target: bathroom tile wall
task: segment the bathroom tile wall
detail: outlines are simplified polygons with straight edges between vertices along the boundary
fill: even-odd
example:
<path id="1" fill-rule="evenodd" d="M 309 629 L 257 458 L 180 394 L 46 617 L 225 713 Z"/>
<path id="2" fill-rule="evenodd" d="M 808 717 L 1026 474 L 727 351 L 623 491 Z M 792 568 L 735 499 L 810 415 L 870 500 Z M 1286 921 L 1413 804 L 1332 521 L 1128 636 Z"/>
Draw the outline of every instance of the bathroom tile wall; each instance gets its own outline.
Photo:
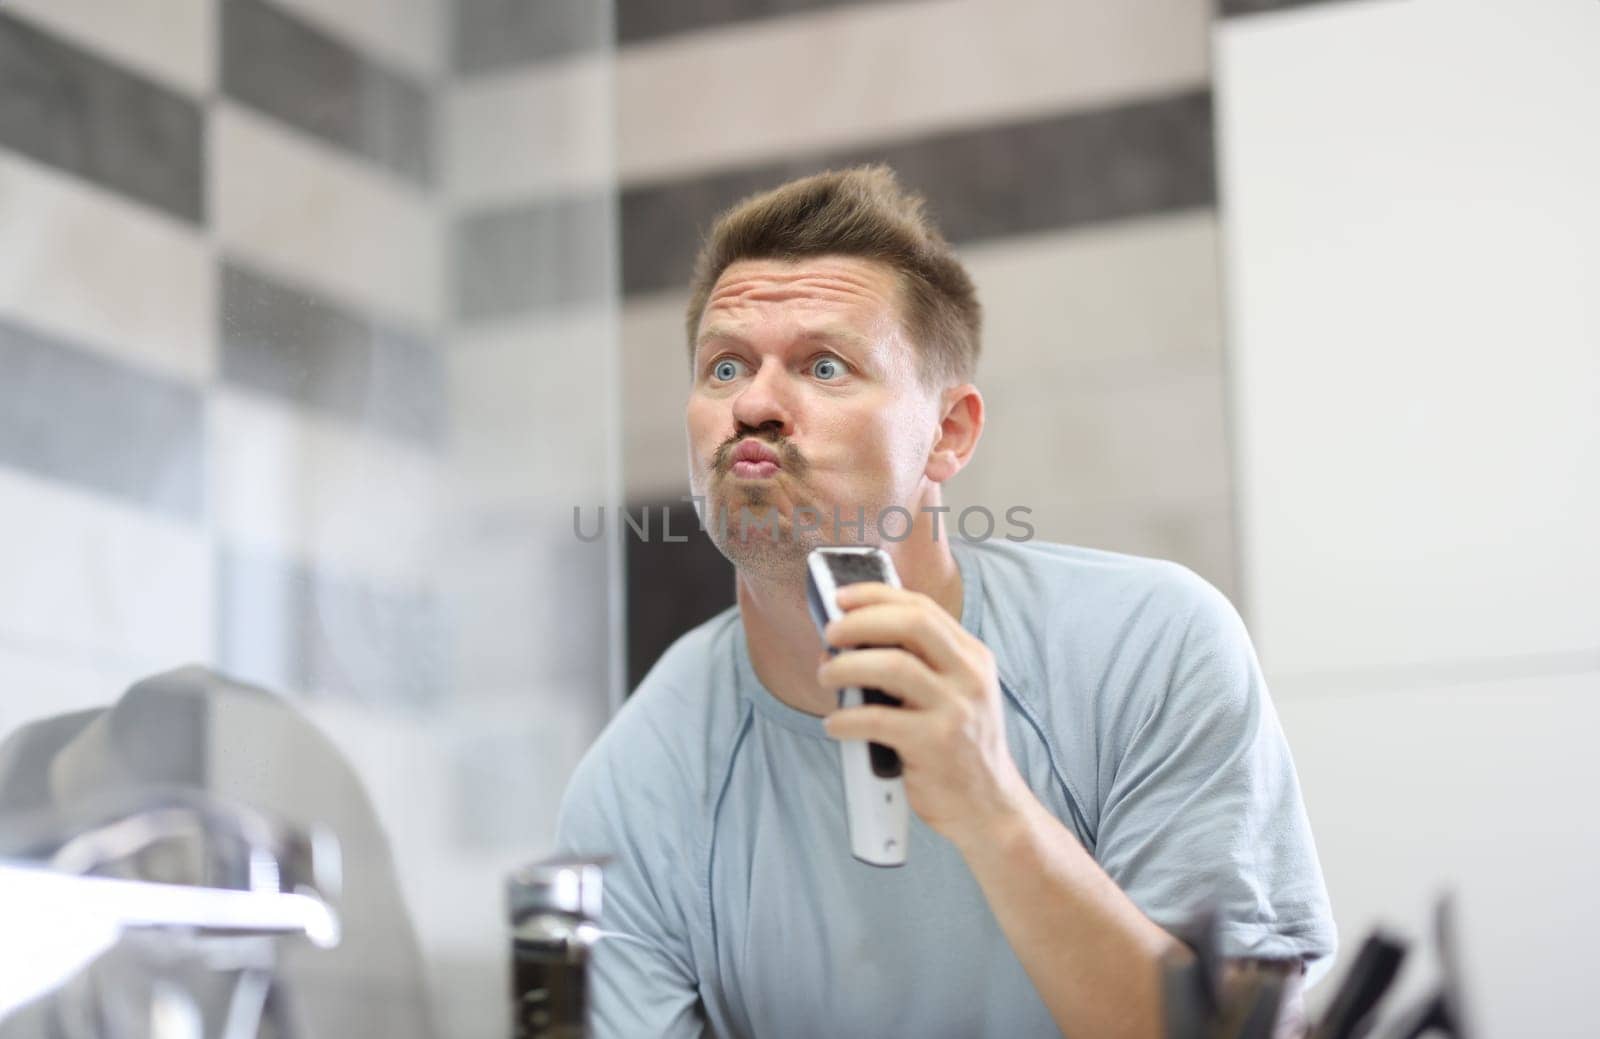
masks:
<path id="1" fill-rule="evenodd" d="M 503 145 L 545 154 L 547 170 L 584 155 L 549 124 L 544 92 L 505 92 L 516 70 L 483 58 L 457 24 L 492 40 L 515 36 L 523 5 L 474 6 L 470 18 L 445 0 L 134 0 L 64 4 L 9 0 L 0 11 L 0 556 L 9 591 L 0 600 L 0 739 L 35 718 L 113 701 L 134 679 L 190 661 L 205 662 L 294 699 L 355 763 L 384 821 L 425 950 L 445 1034 L 484 1035 L 500 1027 L 500 877 L 549 847 L 561 785 L 619 691 L 620 573 L 607 543 L 585 545 L 572 536 L 572 504 L 598 506 L 617 493 L 615 203 L 606 172 L 610 143 L 583 169 L 596 180 L 587 205 L 550 207 L 540 193 L 503 182 L 486 212 L 476 186 L 504 181 Z M 590 73 L 561 94 L 561 117 L 585 141 L 612 139 L 611 75 Z M 570 29 L 597 44 L 613 37 L 608 8 L 569 4 Z M 457 118 L 475 91 L 500 97 L 487 126 Z"/>

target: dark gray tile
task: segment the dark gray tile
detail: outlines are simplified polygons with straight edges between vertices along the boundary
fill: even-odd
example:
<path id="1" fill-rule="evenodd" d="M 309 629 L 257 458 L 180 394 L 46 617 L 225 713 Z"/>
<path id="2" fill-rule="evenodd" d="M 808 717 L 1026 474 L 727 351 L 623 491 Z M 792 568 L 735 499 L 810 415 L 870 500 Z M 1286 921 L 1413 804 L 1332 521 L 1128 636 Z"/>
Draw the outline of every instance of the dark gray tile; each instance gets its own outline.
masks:
<path id="1" fill-rule="evenodd" d="M 197 224 L 203 222 L 206 208 L 203 176 L 204 122 L 198 101 L 138 76 L 0 11 L 0 145 Z"/>
<path id="2" fill-rule="evenodd" d="M 845 7 L 884 6 L 885 0 L 676 0 L 666 3 L 656 0 L 616 0 L 618 40 L 624 44 L 645 41 L 676 34 L 714 28 L 737 23 Z"/>
<path id="3" fill-rule="evenodd" d="M 0 318 L 0 462 L 50 479 L 75 484 L 187 520 L 200 520 L 203 506 L 204 411 L 198 389 L 139 371 L 14 322 Z"/>
<path id="4" fill-rule="evenodd" d="M 232 675 L 276 689 L 306 690 L 388 707 L 426 708 L 437 704 L 446 692 L 449 670 L 445 614 L 432 594 L 383 588 L 349 577 L 320 573 L 300 563 L 255 550 L 224 546 L 218 550 L 216 571 L 217 651 L 222 666 Z"/>
<path id="5" fill-rule="evenodd" d="M 548 306 L 582 303 L 602 299 L 615 290 L 614 201 L 608 196 L 585 195 L 480 212 L 464 217 L 455 228 L 455 308 L 459 317 L 470 320 L 500 317 Z"/>
<path id="6" fill-rule="evenodd" d="M 261 0 L 223 0 L 221 80 L 222 90 L 230 97 L 424 186 L 432 180 L 433 110 L 425 87 Z"/>
<path id="7" fill-rule="evenodd" d="M 609 5 L 586 0 L 460 0 L 455 4 L 454 67 L 464 75 L 480 75 L 571 53 L 599 50 L 610 45 L 614 34 Z"/>
<path id="8" fill-rule="evenodd" d="M 437 347 L 419 336 L 378 323 L 304 291 L 284 285 L 236 262 L 221 261 L 218 328 L 220 348 L 220 374 L 225 380 L 332 415 L 349 422 L 430 446 L 441 443 L 446 430 L 446 383 L 443 360 Z"/>
<path id="9" fill-rule="evenodd" d="M 460 0 L 455 9 L 454 66 L 462 75 L 481 75 L 570 54 L 598 50 L 613 45 L 642 43 L 674 35 L 744 23 L 844 7 L 876 6 L 905 0 L 673 0 L 617 0 L 613 22 L 609 6 L 585 0 Z"/>
<path id="10" fill-rule="evenodd" d="M 627 656 L 627 689 L 632 692 L 672 641 L 735 602 L 734 568 L 702 530 L 691 502 L 645 501 L 628 504 L 625 512 L 642 531 L 648 510 L 650 538 L 638 537 L 632 527 L 624 525 Z M 599 518 L 594 508 L 582 510 L 583 531 L 592 533 Z M 665 512 L 671 537 L 685 537 L 685 541 L 668 541 L 662 534 L 662 517 Z M 607 511 L 607 532 L 615 532 L 620 521 Z"/>
<path id="11" fill-rule="evenodd" d="M 481 75 L 575 53 L 594 51 L 616 44 L 636 44 L 680 34 L 749 22 L 845 7 L 880 6 L 905 0 L 623 0 L 616 0 L 614 22 L 608 5 L 585 0 L 460 0 L 456 6 L 454 66 L 463 75 Z"/>
<path id="12" fill-rule="evenodd" d="M 1210 91 L 1198 90 L 1156 99 L 1028 121 L 933 135 L 866 148 L 626 189 L 621 202 L 623 288 L 628 295 L 685 285 L 701 235 L 721 210 L 746 195 L 803 174 L 865 162 L 885 161 L 895 167 L 904 183 L 926 195 L 934 218 L 952 242 L 965 243 L 1031 232 L 1062 229 L 1149 214 L 1212 206 L 1216 200 Z"/>
<path id="13" fill-rule="evenodd" d="M 1326 3 L 1331 0 L 1218 0 L 1219 13 L 1226 16 L 1267 12 Z"/>

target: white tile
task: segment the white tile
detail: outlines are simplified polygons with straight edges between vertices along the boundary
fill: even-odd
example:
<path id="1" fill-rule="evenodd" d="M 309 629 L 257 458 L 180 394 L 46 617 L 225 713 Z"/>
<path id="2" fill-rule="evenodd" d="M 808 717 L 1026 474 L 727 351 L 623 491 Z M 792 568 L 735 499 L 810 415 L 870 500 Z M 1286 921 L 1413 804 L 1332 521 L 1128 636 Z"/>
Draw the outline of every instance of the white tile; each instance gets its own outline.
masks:
<path id="1" fill-rule="evenodd" d="M 628 48 L 618 57 L 619 161 L 623 179 L 631 182 L 961 126 L 970 126 L 1186 89 L 1207 82 L 1207 27 L 1211 7 L 1202 0 L 1142 0 L 1113 4 L 1085 0 L 925 0 L 914 4 L 863 5 L 795 18 L 759 21 Z"/>
<path id="2" fill-rule="evenodd" d="M 208 242 L 193 229 L 55 171 L 7 153 L 0 153 L 0 294 L 0 312 L 126 362 L 192 381 L 203 381 L 214 368 L 215 272 Z"/>
<path id="3" fill-rule="evenodd" d="M 441 319 L 443 291 L 441 216 L 428 197 L 404 184 L 311 139 L 224 101 L 215 108 L 211 123 L 210 187 L 215 231 L 226 249 L 291 282 L 319 291 L 357 308 L 426 329 L 436 326 Z"/>
<path id="4" fill-rule="evenodd" d="M 1212 372 L 1220 370 L 1222 330 L 1217 231 L 1215 214 L 1204 212 L 1142 218 L 1086 229 L 1013 237 L 962 249 L 961 256 L 976 284 L 985 315 L 978 381 L 1017 377 L 1040 385 L 1120 373 L 1134 377 L 1171 372 Z"/>
<path id="5" fill-rule="evenodd" d="M 1341 936 L 1343 972 L 1371 926 L 1386 922 L 1415 938 L 1420 952 L 1429 942 L 1428 910 L 1435 895 L 1449 888 L 1458 894 L 1470 1004 L 1482 1035 L 1586 1036 L 1591 1030 L 1587 969 L 1600 914 L 1592 883 L 1600 854 L 1600 819 L 1592 810 L 1590 792 L 1600 788 L 1600 757 L 1594 753 L 1594 733 L 1600 730 L 1600 671 L 1585 674 L 1418 689 L 1374 687 L 1323 696 L 1279 698 L 1279 710 L 1294 754 Z"/>
<path id="6" fill-rule="evenodd" d="M 503 74 L 460 80 L 447 89 L 445 109 L 447 192 L 457 205 L 478 208 L 609 185 L 614 181 L 616 160 L 615 63 L 609 53 L 544 62 Z"/>
<path id="7" fill-rule="evenodd" d="M 6 594 L 0 597 L 0 639 L 13 650 L 39 657 L 75 661 L 98 672 L 131 679 L 193 661 L 210 659 L 212 551 L 202 530 L 0 468 L 0 516 L 5 516 L 5 536 L 0 539 L 0 573 L 5 574 Z"/>
<path id="8" fill-rule="evenodd" d="M 1016 504 L 1035 506 L 1044 516 L 1071 517 L 1083 509 L 1097 511 L 1127 503 L 1179 508 L 1192 505 L 1208 507 L 1229 495 L 1228 452 L 1220 372 L 1133 378 L 1113 377 L 1033 382 L 1024 377 L 989 382 L 984 390 L 988 420 L 973 458 L 960 477 L 968 499 L 1000 512 Z"/>
<path id="9" fill-rule="evenodd" d="M 623 464 L 627 501 L 675 501 L 690 493 L 688 443 L 682 414 L 674 420 L 650 419 L 630 416 L 629 425 L 625 432 L 625 454 Z"/>
<path id="10" fill-rule="evenodd" d="M 438 561 L 439 587 L 454 623 L 454 688 L 472 692 L 562 681 L 575 690 L 590 689 L 604 701 L 610 647 L 608 634 L 609 572 L 617 565 L 618 549 L 614 538 L 584 543 L 574 530 L 571 507 L 479 517 L 479 526 Z M 585 529 L 593 528 L 598 506 L 588 505 L 583 510 Z M 607 509 L 608 519 L 616 515 L 613 507 Z"/>
<path id="11" fill-rule="evenodd" d="M 439 517 L 446 506 L 438 460 L 391 440 L 353 430 L 241 391 L 219 390 L 212 400 L 208 466 L 214 524 L 228 544 L 273 554 L 345 576 L 374 579 L 397 589 L 423 586 L 442 537 Z"/>
<path id="12" fill-rule="evenodd" d="M 1600 137 L 1577 129 L 1600 124 L 1600 79 L 1592 74 L 1600 6 L 1579 4 L 1510 8 L 1489 1 L 1330 5 L 1292 16 L 1228 21 L 1218 33 L 1218 96 L 1233 380 L 1249 598 L 1267 664 L 1279 672 L 1302 674 L 1600 650 L 1600 367 L 1600 194 Z M 1428 53 L 1429 74 L 1417 75 L 1417 54 Z"/>
<path id="13" fill-rule="evenodd" d="M 622 382 L 625 447 L 623 470 L 628 499 L 651 498 L 666 494 L 669 498 L 688 493 L 688 450 L 685 414 L 690 382 L 685 326 L 686 290 L 630 299 L 623 309 L 621 341 L 623 364 Z"/>
<path id="14" fill-rule="evenodd" d="M 115 700 L 129 685 L 115 670 L 85 662 L 74 653 L 42 653 L 29 651 L 0 639 L 0 721 L 0 742 L 22 726 L 48 717 L 107 705 Z"/>
<path id="15" fill-rule="evenodd" d="M 294 15 L 340 39 L 353 48 L 424 79 L 436 78 L 443 68 L 447 23 L 444 0 L 274 0 L 279 6 L 289 9 Z"/>
<path id="16" fill-rule="evenodd" d="M 450 391 L 452 483 L 466 503 L 497 508 L 537 506 L 567 510 L 576 503 L 590 508 L 605 500 L 615 479 L 620 433 L 616 371 L 618 321 L 609 307 L 593 310 L 569 310 L 482 326 L 454 335 L 447 357 Z"/>
<path id="17" fill-rule="evenodd" d="M 99 53 L 142 74 L 192 95 L 201 95 L 212 89 L 216 59 L 214 22 L 218 0 L 71 0 L 7 0 L 5 11 L 35 23 L 77 45 Z"/>

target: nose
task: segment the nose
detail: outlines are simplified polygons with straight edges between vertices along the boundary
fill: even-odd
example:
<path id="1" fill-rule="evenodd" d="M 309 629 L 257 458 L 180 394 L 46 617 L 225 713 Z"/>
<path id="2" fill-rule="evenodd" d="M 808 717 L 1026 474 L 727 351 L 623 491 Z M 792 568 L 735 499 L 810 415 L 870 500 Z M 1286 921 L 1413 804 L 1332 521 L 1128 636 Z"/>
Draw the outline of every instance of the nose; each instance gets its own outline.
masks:
<path id="1" fill-rule="evenodd" d="M 751 429 L 774 426 L 781 437 L 792 434 L 792 416 L 784 366 L 779 358 L 768 358 L 733 401 L 732 416 L 738 426 Z"/>

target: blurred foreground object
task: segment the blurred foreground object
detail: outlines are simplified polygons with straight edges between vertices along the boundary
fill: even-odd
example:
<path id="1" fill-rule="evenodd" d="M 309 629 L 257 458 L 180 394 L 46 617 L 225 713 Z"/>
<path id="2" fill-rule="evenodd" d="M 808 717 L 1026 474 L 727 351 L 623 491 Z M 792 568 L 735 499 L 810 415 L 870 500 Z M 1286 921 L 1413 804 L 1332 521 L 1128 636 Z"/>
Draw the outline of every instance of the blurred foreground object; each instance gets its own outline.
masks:
<path id="1" fill-rule="evenodd" d="M 0 958 L 55 960 L 63 968 L 107 950 L 58 990 L 0 1019 L 0 1038 L 269 1036 L 273 1039 L 376 1036 L 419 1039 L 435 1035 L 428 1012 L 420 953 L 397 881 L 388 843 L 359 780 L 338 749 L 283 698 L 195 666 L 139 681 L 111 706 L 48 718 L 21 728 L 0 744 L 0 855 L 12 868 L 0 875 L 0 902 L 23 901 L 24 886 L 79 885 L 75 904 L 119 905 L 120 922 L 67 937 L 66 927 L 32 905 L 27 927 L 7 926 L 0 938 Z M 165 940 L 172 930 L 126 929 L 129 893 L 147 916 L 228 918 L 248 929 L 201 928 L 186 945 Z M 222 1009 L 236 1002 L 234 983 L 249 975 L 265 1010 L 259 1030 L 228 1022 Z M 137 1031 L 103 1032 L 85 1014 L 120 994 L 140 993 L 141 1006 L 107 1010 L 125 1022 L 140 1018 Z M 307 934 L 311 941 L 274 941 L 263 934 L 274 926 Z"/>
<path id="2" fill-rule="evenodd" d="M 1404 942 L 1377 931 L 1366 939 L 1353 965 L 1344 975 L 1321 1020 L 1305 1034 L 1310 1039 L 1355 1039 L 1375 1035 L 1387 1039 L 1417 1039 L 1425 1034 L 1450 1039 L 1476 1039 L 1477 1034 L 1468 1023 L 1456 937 L 1453 899 L 1447 895 L 1439 899 L 1435 911 L 1435 937 L 1442 976 L 1438 986 L 1415 1004 L 1394 1015 L 1378 1030 L 1382 1000 L 1395 980 L 1407 953 Z M 1164 969 L 1162 987 L 1167 1039 L 1272 1039 L 1276 1034 L 1285 991 L 1285 975 L 1270 969 L 1245 969 L 1224 986 L 1222 962 L 1217 953 L 1214 914 L 1204 914 L 1193 926 L 1189 943 L 1196 953 L 1191 960 L 1171 960 Z"/>
<path id="3" fill-rule="evenodd" d="M 588 963 L 594 943 L 598 940 L 602 897 L 602 859 L 560 857 L 533 863 L 514 872 L 506 881 L 507 908 L 512 944 L 513 1039 L 581 1039 L 589 1035 Z"/>
<path id="4" fill-rule="evenodd" d="M 1448 1037 L 1455 1039 L 1477 1039 L 1479 1034 L 1468 1013 L 1464 991 L 1465 986 L 1458 943 L 1453 899 L 1448 896 L 1440 899 L 1435 911 L 1434 936 L 1439 959 L 1441 977 L 1435 989 L 1392 1021 L 1379 1034 L 1385 1039 L 1413 1039 L 1425 1035 Z"/>

